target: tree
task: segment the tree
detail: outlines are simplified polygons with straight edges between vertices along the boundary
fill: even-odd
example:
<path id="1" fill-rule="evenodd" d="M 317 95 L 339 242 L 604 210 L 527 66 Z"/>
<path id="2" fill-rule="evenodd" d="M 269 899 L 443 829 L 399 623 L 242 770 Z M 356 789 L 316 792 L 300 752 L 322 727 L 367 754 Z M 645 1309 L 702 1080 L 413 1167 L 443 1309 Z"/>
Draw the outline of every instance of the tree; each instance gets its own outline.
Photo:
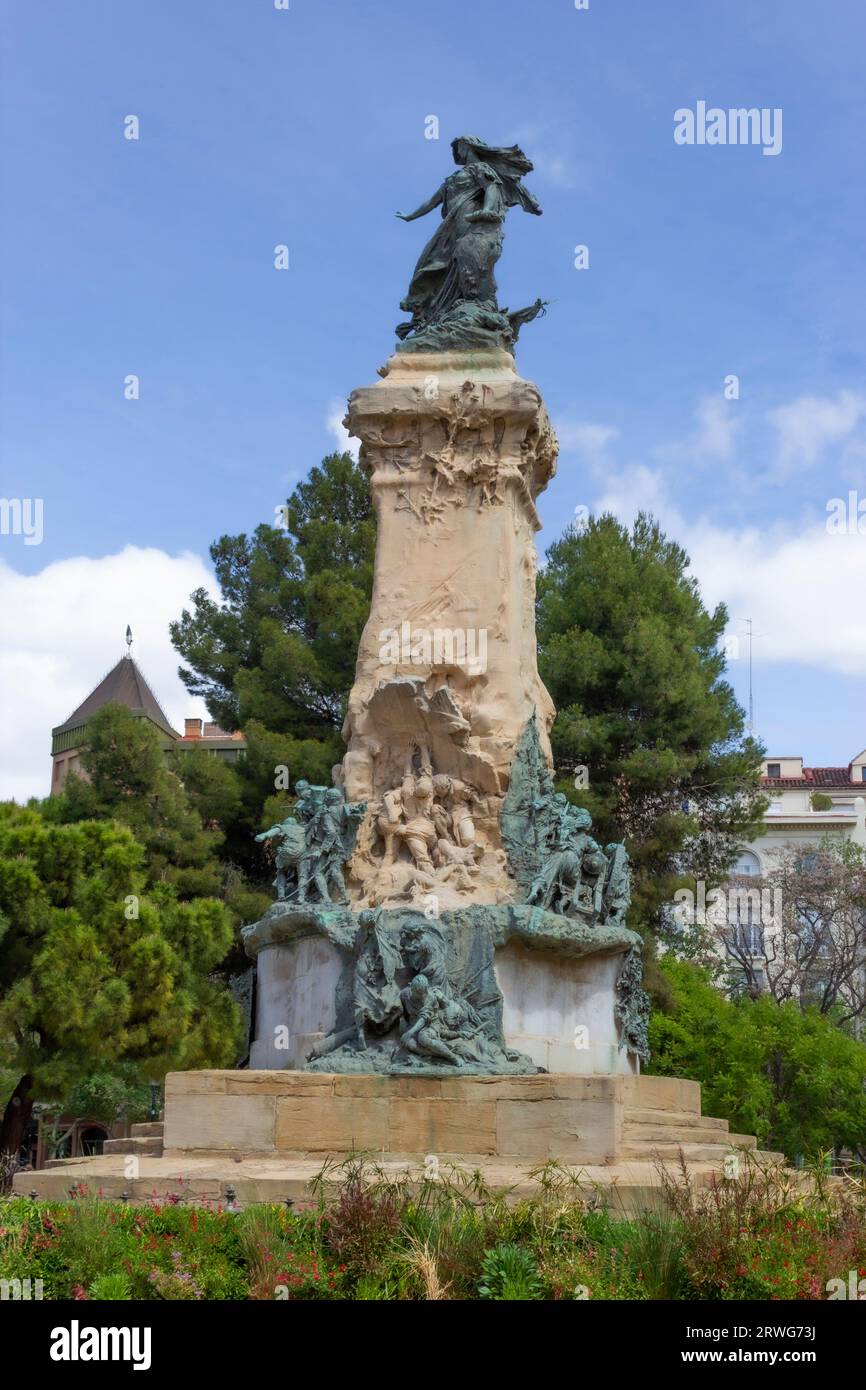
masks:
<path id="1" fill-rule="evenodd" d="M 145 849 L 145 871 L 148 885 L 169 884 L 181 899 L 219 895 L 221 888 L 220 852 L 224 837 L 217 826 L 205 827 L 177 774 L 167 764 L 160 737 L 154 726 L 121 704 L 108 703 L 89 720 L 81 744 L 81 760 L 88 780 L 74 774 L 67 778 L 62 795 L 51 798 L 41 806 L 44 816 L 58 822 L 113 819 L 128 827 Z"/>
<path id="2" fill-rule="evenodd" d="M 203 588 L 192 593 L 192 604 L 170 628 L 171 638 L 184 662 L 179 672 L 190 692 L 203 696 L 213 717 L 228 730 L 243 728 L 247 741 L 246 757 L 238 767 L 241 807 L 234 819 L 222 825 L 233 860 L 258 877 L 264 860 L 253 844 L 254 833 L 286 814 L 292 803 L 290 789 L 299 778 L 330 785 L 332 767 L 343 758 L 341 730 L 361 633 L 368 614 L 372 584 L 375 525 L 364 472 L 347 453 L 327 456 L 293 492 L 284 509 L 284 529 L 261 524 L 252 535 L 223 536 L 210 550 L 223 601 L 216 603 Z"/>
<path id="3" fill-rule="evenodd" d="M 847 1035 L 815 1008 L 801 1009 L 795 1001 L 779 1004 L 769 996 L 731 1000 L 715 987 L 707 971 L 666 954 L 659 964 L 672 993 L 667 1011 L 654 1010 L 650 1024 L 651 1061 L 648 1070 L 653 1074 L 697 1079 L 702 1085 L 702 1108 L 706 1113 L 729 1119 L 733 1132 L 756 1134 L 761 1143 L 785 1153 L 789 1159 L 845 1147 L 866 1158 L 866 1045 Z"/>
<path id="4" fill-rule="evenodd" d="M 345 699 L 353 678 L 358 642 L 369 610 L 375 532 L 368 487 L 362 471 L 349 454 L 331 454 L 295 489 L 284 510 L 285 530 L 261 524 L 252 535 L 223 536 L 210 550 L 223 601 L 216 604 L 203 588 L 192 593 L 193 608 L 170 626 L 171 639 L 185 663 L 179 674 L 190 691 L 204 698 L 212 714 L 228 731 L 246 727 L 252 719 L 271 732 L 320 741 L 337 753 Z"/>
<path id="5" fill-rule="evenodd" d="M 757 996 L 765 987 L 776 1001 L 796 1000 L 830 1016 L 842 1027 L 858 1023 L 866 1014 L 866 854 L 858 844 L 826 837 L 820 845 L 789 846 L 776 853 L 776 866 L 761 878 L 733 879 L 726 894 L 729 903 L 728 922 L 714 926 L 717 939 L 746 991 Z"/>
<path id="6" fill-rule="evenodd" d="M 107 1064 L 76 1079 L 72 1086 L 51 1108 L 57 1116 L 69 1115 L 102 1121 L 106 1124 L 143 1122 L 148 1118 L 150 1111 L 150 1088 L 144 1074 L 146 1068 L 133 1066 L 127 1063 Z"/>
<path id="7" fill-rule="evenodd" d="M 710 613 L 703 607 L 697 581 L 686 573 L 689 561 L 684 549 L 666 538 L 652 519 L 641 513 L 630 532 L 609 515 L 591 520 L 584 530 L 570 529 L 552 545 L 538 583 L 537 616 L 540 672 L 559 710 L 551 735 L 557 768 L 569 771 L 568 795 L 591 812 L 600 841 L 625 839 L 634 864 L 634 924 L 659 930 L 676 885 L 690 874 L 709 883 L 722 882 L 742 843 L 756 833 L 765 804 L 759 790 L 761 747 L 745 734 L 744 715 L 723 675 L 725 660 L 718 646 L 728 617 L 722 604 Z"/>
<path id="8" fill-rule="evenodd" d="M 117 1062 L 146 1063 L 159 1075 L 169 1069 L 226 1065 L 238 1055 L 240 1014 L 225 988 L 209 977 L 231 946 L 232 926 L 225 906 L 211 897 L 179 902 L 175 890 L 164 882 L 149 888 L 143 848 L 128 828 L 109 821 L 82 820 L 70 825 L 49 821 L 35 808 L 0 803 L 0 1066 L 19 1078 L 0 1123 L 0 1152 L 18 1151 L 36 1096 L 48 1100 L 62 1096 L 80 1077 Z"/>

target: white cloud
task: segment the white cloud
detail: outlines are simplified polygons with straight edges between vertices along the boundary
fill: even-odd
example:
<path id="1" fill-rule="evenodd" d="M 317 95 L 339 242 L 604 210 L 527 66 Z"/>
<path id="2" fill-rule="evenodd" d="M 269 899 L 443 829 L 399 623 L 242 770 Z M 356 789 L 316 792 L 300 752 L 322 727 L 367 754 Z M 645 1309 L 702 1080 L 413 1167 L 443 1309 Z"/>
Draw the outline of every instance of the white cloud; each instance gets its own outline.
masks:
<path id="1" fill-rule="evenodd" d="M 755 527 L 740 531 L 696 527 L 689 535 L 679 537 L 691 555 L 693 573 L 698 577 L 707 607 L 723 600 L 733 618 L 743 615 L 752 617 L 756 634 L 760 635 L 762 661 L 797 663 L 831 673 L 866 676 L 866 615 L 861 598 L 866 588 L 866 536 L 832 535 L 821 522 L 797 528 L 774 528 L 772 534 Z"/>
<path id="2" fill-rule="evenodd" d="M 616 438 L 619 432 L 615 426 L 565 420 L 554 424 L 561 451 L 578 453 L 595 466 L 602 462 L 608 445 Z"/>
<path id="3" fill-rule="evenodd" d="M 623 523 L 630 526 L 640 510 L 651 513 L 672 536 L 682 531 L 685 523 L 667 496 L 665 481 L 660 471 L 654 470 L 645 465 L 630 465 L 617 473 L 610 472 L 606 479 L 605 491 L 597 500 L 592 509 L 594 513 L 611 512 Z"/>
<path id="4" fill-rule="evenodd" d="M 169 640 L 168 625 L 188 603 L 191 590 L 202 586 L 215 593 L 213 578 L 200 557 L 188 552 L 173 557 L 157 549 L 130 548 L 100 559 L 77 557 L 59 561 L 32 575 L 21 575 L 0 560 L 0 799 L 25 799 L 48 794 L 50 779 L 50 739 L 52 727 L 62 723 L 126 651 L 124 636 L 128 623 L 134 636 L 133 654 L 174 728 L 183 729 L 183 717 L 206 715 L 203 703 L 190 696 L 176 675 L 179 659 Z"/>
<path id="5" fill-rule="evenodd" d="M 330 406 L 326 421 L 328 432 L 335 438 L 339 452 L 348 452 L 357 461 L 359 455 L 360 441 L 350 435 L 343 424 L 343 419 L 345 415 L 345 404 L 339 400 L 333 400 Z"/>
<path id="6" fill-rule="evenodd" d="M 861 599 L 866 589 L 866 535 L 829 534 L 825 518 L 769 527 L 727 528 L 703 518 L 687 522 L 668 495 L 663 474 L 638 464 L 611 475 L 592 509 L 595 514 L 608 510 L 629 526 L 640 509 L 652 513 L 669 538 L 680 543 L 690 555 L 692 573 L 698 579 L 705 605 L 711 610 L 720 602 L 726 603 L 732 622 L 740 616 L 752 617 L 761 642 L 761 658 L 763 662 L 796 663 L 831 673 L 866 676 L 866 610 Z"/>
<path id="7" fill-rule="evenodd" d="M 718 460 L 729 458 L 732 451 L 734 433 L 737 427 L 736 406 L 726 399 L 718 396 L 702 398 L 696 411 L 698 427 L 694 441 L 695 450 L 699 455 Z"/>
<path id="8" fill-rule="evenodd" d="M 527 186 L 537 193 L 537 181 L 561 190 L 588 189 L 590 182 L 590 167 L 585 155 L 576 158 L 575 149 L 562 139 L 562 133 L 554 124 L 548 123 L 531 122 L 523 125 L 511 133 L 509 140 L 520 145 L 532 160 L 534 170 L 526 179 Z"/>
<path id="9" fill-rule="evenodd" d="M 676 441 L 659 445 L 653 451 L 654 456 L 660 459 L 677 462 L 686 461 L 690 463 L 711 461 L 715 463 L 731 458 L 735 433 L 740 423 L 737 412 L 742 408 L 720 395 L 706 395 L 700 399 L 694 412 L 695 426 L 687 436 Z"/>
<path id="10" fill-rule="evenodd" d="M 786 405 L 769 411 L 767 417 L 776 430 L 778 437 L 778 465 L 783 472 L 799 465 L 809 466 L 813 465 L 828 446 L 848 441 L 866 412 L 866 396 L 843 389 L 835 398 L 803 395 Z"/>

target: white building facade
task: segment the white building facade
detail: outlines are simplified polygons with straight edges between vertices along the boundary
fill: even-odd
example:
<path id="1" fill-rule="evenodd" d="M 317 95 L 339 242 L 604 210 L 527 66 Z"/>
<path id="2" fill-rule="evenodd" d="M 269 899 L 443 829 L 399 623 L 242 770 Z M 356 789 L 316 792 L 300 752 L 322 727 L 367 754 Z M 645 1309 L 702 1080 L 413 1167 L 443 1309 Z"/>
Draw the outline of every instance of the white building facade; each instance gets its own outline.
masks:
<path id="1" fill-rule="evenodd" d="M 825 837 L 852 841 L 866 849 L 866 749 L 844 767 L 805 767 L 801 756 L 768 757 L 762 765 L 761 787 L 769 801 L 761 833 L 743 850 L 733 870 L 735 881 L 726 892 L 727 931 L 736 949 L 734 954 L 751 956 L 756 965 L 765 954 L 774 926 L 774 905 L 771 890 L 748 892 L 748 878 L 762 879 L 778 868 L 787 851 L 819 845 Z M 761 971 L 756 968 L 755 975 L 760 984 Z"/>

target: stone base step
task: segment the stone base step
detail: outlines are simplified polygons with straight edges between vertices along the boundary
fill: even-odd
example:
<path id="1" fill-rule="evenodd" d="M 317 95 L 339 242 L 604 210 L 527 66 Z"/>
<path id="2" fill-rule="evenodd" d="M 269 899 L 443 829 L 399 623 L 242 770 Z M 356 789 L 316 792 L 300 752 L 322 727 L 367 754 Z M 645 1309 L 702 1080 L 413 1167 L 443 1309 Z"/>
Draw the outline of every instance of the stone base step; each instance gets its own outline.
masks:
<path id="1" fill-rule="evenodd" d="M 718 1136 L 698 1139 L 687 1138 L 677 1139 L 673 1135 L 654 1141 L 625 1133 L 622 1151 L 623 1158 L 633 1161 L 650 1161 L 657 1157 L 669 1162 L 677 1162 L 681 1153 L 689 1162 L 721 1162 L 731 1153 L 738 1150 L 746 1150 L 757 1157 L 759 1153 L 754 1136 L 726 1135 L 723 1142 Z"/>
<path id="2" fill-rule="evenodd" d="M 670 1127 L 680 1130 L 687 1128 L 709 1129 L 727 1132 L 729 1127 L 729 1121 L 689 1112 L 635 1107 L 630 1106 L 625 1108 L 624 1119 L 626 1126 L 635 1125 L 651 1125 L 655 1127 Z"/>
<path id="3" fill-rule="evenodd" d="M 125 1176 L 122 1156 L 72 1160 L 68 1172 L 44 1170 L 19 1174 L 14 1179 L 14 1192 L 26 1195 L 34 1189 L 41 1199 L 66 1199 L 72 1180 L 92 1196 L 118 1200 L 125 1192 L 129 1201 L 145 1204 L 171 1195 L 184 1202 L 225 1204 L 227 1189 L 231 1185 L 241 1208 L 256 1202 L 291 1202 L 298 1208 L 314 1205 L 308 1183 L 322 1171 L 322 1157 L 291 1154 L 279 1157 L 248 1158 L 237 1162 L 211 1155 L 207 1158 L 142 1158 L 136 1179 Z M 562 1194 L 627 1215 L 664 1204 L 658 1161 L 619 1161 L 611 1165 L 569 1166 L 580 1184 Z M 484 1156 L 465 1156 L 460 1166 L 466 1171 L 477 1170 L 492 1189 L 507 1189 L 510 1202 L 542 1193 L 536 1169 L 532 1165 L 516 1164 Z M 379 1158 L 376 1165 L 388 1179 L 423 1180 L 424 1160 L 416 1155 Z M 702 1189 L 722 1176 L 722 1162 L 686 1159 L 692 1189 Z M 807 1174 L 791 1173 L 792 1180 L 808 1188 Z M 674 1180 L 678 1181 L 678 1164 L 664 1164 Z"/>
<path id="4" fill-rule="evenodd" d="M 734 1143 L 734 1136 L 729 1136 L 727 1132 L 701 1125 L 688 1126 L 636 1124 L 626 1121 L 622 1131 L 622 1141 L 626 1144 L 639 1144 L 648 1149 L 658 1145 L 689 1143 L 699 1143 L 715 1145 Z M 753 1137 L 746 1137 L 745 1142 L 737 1147 L 756 1147 L 756 1142 Z"/>
<path id="5" fill-rule="evenodd" d="M 164 1133 L 164 1121 L 149 1121 L 131 1124 L 131 1136 L 138 1138 L 157 1137 L 161 1139 Z"/>
<path id="6" fill-rule="evenodd" d="M 110 1139 L 106 1140 L 103 1146 L 103 1153 L 107 1155 L 117 1155 L 115 1154 L 161 1157 L 163 1150 L 163 1142 L 161 1136 L 145 1137 L 131 1136 L 127 1138 Z"/>

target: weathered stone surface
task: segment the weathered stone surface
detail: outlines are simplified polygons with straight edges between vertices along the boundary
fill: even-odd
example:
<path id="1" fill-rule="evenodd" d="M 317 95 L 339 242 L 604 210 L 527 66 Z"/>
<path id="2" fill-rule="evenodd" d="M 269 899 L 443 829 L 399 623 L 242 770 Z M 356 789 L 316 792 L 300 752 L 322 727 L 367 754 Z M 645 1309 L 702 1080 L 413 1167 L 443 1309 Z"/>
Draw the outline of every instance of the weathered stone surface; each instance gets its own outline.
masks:
<path id="1" fill-rule="evenodd" d="M 640 1076 L 623 1080 L 623 1097 L 625 1104 L 629 1106 L 667 1110 L 681 1110 L 700 1115 L 700 1083 L 678 1078 L 651 1076 Z"/>
<path id="2" fill-rule="evenodd" d="M 753 1137 L 726 1134 L 724 1122 L 700 1116 L 700 1086 L 674 1078 L 542 1076 L 501 1078 L 372 1077 L 229 1071 L 171 1074 L 166 1088 L 166 1132 L 176 1137 L 162 1158 L 140 1157 L 138 1178 L 129 1178 L 123 1154 L 66 1160 L 47 1170 L 15 1174 L 14 1191 L 63 1198 L 73 1181 L 105 1196 L 149 1200 L 154 1192 L 187 1201 L 223 1199 L 230 1183 L 241 1201 L 310 1201 L 307 1185 L 329 1156 L 338 1159 L 365 1147 L 390 1176 L 421 1181 L 427 1155 L 468 1162 L 492 1187 L 513 1188 L 515 1198 L 539 1191 L 529 1171 L 550 1158 L 572 1167 L 587 1190 L 627 1212 L 659 1200 L 660 1164 L 677 1174 L 682 1153 L 690 1181 L 696 1186 L 719 1176 L 726 1155 L 746 1148 L 760 1164 L 781 1164 L 783 1156 L 756 1150 Z M 806 1175 L 789 1174 L 795 1187 Z"/>
<path id="3" fill-rule="evenodd" d="M 361 461 L 368 473 L 377 519 L 377 542 L 371 612 L 362 637 L 344 731 L 349 747 L 341 772 L 348 799 L 369 802 L 368 819 L 361 825 L 348 888 L 353 901 L 371 905 L 399 902 L 419 871 L 403 848 L 391 866 L 384 862 L 379 820 L 388 821 L 383 796 L 401 785 L 414 748 L 426 749 L 436 775 L 453 778 L 473 790 L 477 866 L 468 874 L 443 863 L 433 874 L 441 911 L 474 902 L 496 903 L 512 895 L 499 847 L 498 798 L 505 787 L 516 740 L 529 718 L 540 710 L 542 741 L 549 758 L 548 732 L 553 706 L 538 676 L 534 627 L 536 497 L 555 470 L 556 442 L 536 386 L 518 377 L 508 353 L 396 354 L 378 384 L 352 393 L 347 427 L 362 440 Z"/>
<path id="4" fill-rule="evenodd" d="M 438 1100 L 396 1099 L 390 1103 L 390 1148 L 393 1153 L 448 1155 L 496 1153 L 496 1104 L 492 1101 L 442 1099 Z"/>
<path id="5" fill-rule="evenodd" d="M 255 1038 L 251 1050 L 251 1066 L 255 1068 L 301 1068 L 312 1044 L 327 1034 L 334 1025 L 336 990 L 344 967 L 340 951 L 326 935 L 314 933 L 305 921 L 313 914 L 286 911 L 273 914 L 257 925 L 254 946 L 257 964 L 256 1021 Z M 299 917 L 304 921 L 293 934 L 292 920 Z"/>
<path id="6" fill-rule="evenodd" d="M 365 1096 L 328 1096 L 321 1097 L 303 1097 L 289 1096 L 276 1102 L 275 1148 L 280 1151 L 332 1153 L 345 1153 L 355 1150 L 381 1150 L 389 1148 L 389 1100 Z"/>
<path id="7" fill-rule="evenodd" d="M 512 939 L 496 953 L 496 975 L 504 999 L 503 1027 L 507 1044 L 530 1056 L 537 1065 L 555 1073 L 596 1074 L 633 1074 L 637 1067 L 636 1059 L 621 1047 L 614 1014 L 614 989 L 622 954 L 585 956 L 573 958 L 546 950 L 533 949 L 520 939 Z"/>
<path id="8" fill-rule="evenodd" d="M 606 1162 L 615 1159 L 619 1123 L 618 1105 L 603 1101 L 517 1100 L 500 1100 L 497 1104 L 496 1150 L 499 1155 L 534 1159 L 545 1161 L 549 1159 L 567 1162 Z"/>
<path id="9" fill-rule="evenodd" d="M 218 1151 L 267 1152 L 274 1149 L 275 1096 L 266 1094 L 203 1094 L 199 1092 L 166 1099 L 165 1149 L 175 1151 L 189 1149 Z"/>

